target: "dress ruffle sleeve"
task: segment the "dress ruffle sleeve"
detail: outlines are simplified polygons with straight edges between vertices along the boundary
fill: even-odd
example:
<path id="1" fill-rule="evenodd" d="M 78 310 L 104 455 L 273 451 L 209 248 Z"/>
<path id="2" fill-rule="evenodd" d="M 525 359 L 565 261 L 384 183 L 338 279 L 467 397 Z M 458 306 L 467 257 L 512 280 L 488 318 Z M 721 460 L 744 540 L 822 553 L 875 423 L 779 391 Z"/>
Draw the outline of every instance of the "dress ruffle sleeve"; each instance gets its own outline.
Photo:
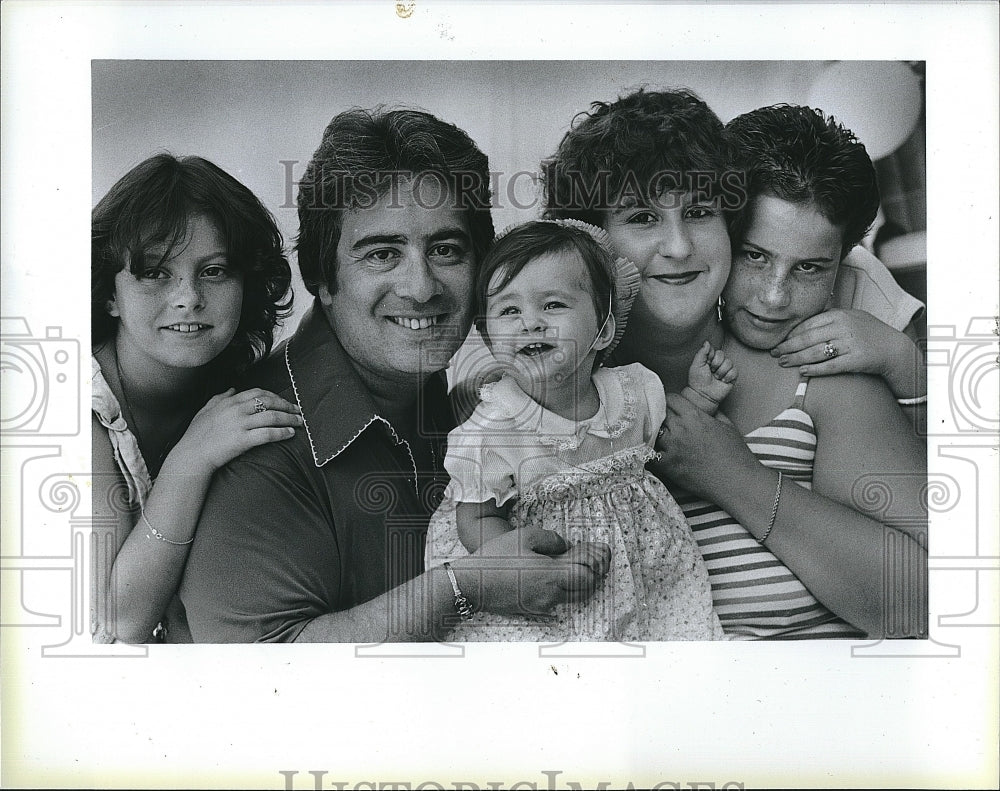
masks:
<path id="1" fill-rule="evenodd" d="M 446 496 L 455 502 L 478 503 L 495 500 L 498 506 L 517 496 L 517 490 L 511 465 L 493 449 L 484 446 L 483 441 L 487 436 L 479 425 L 473 425 L 473 419 L 450 432 L 444 465 L 451 478 Z"/>

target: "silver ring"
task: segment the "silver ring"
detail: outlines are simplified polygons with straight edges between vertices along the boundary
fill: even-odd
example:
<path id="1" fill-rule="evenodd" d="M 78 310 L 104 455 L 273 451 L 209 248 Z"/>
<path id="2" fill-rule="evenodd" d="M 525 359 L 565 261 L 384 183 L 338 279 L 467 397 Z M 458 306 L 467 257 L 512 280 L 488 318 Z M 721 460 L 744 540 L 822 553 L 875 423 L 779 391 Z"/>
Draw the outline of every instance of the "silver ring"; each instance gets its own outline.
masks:
<path id="1" fill-rule="evenodd" d="M 827 359 L 831 359 L 835 358 L 838 354 L 838 350 L 832 343 L 828 341 L 825 345 L 824 350 L 824 354 Z"/>
<path id="2" fill-rule="evenodd" d="M 255 397 L 253 403 L 253 411 L 255 414 L 260 413 L 267 411 L 268 407 L 264 403 L 259 397 Z"/>

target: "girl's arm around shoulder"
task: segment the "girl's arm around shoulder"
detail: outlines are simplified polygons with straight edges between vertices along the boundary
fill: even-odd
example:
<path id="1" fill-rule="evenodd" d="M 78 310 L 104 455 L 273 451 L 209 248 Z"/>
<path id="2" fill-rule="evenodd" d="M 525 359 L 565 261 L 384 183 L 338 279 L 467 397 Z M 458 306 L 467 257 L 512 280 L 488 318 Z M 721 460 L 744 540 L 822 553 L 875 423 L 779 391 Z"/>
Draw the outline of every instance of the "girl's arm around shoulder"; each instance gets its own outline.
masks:
<path id="1" fill-rule="evenodd" d="M 926 483 L 926 451 L 925 444 L 897 404 L 886 383 L 880 377 L 858 374 L 845 374 L 810 380 L 805 401 L 806 410 L 813 418 L 817 432 L 817 449 L 813 482 L 814 490 L 885 524 L 908 532 L 922 542 L 926 521 L 924 499 Z"/>
<path id="2" fill-rule="evenodd" d="M 810 381 L 805 407 L 814 415 L 818 437 L 813 483 L 815 492 L 848 507 L 878 526 L 875 534 L 855 533 L 854 553 L 870 556 L 872 568 L 865 575 L 852 575 L 855 592 L 878 607 L 871 614 L 880 614 L 874 628 L 868 626 L 869 633 L 896 636 L 921 636 L 926 634 L 927 564 L 926 453 L 924 443 L 897 405 L 883 380 L 875 376 L 845 375 Z M 837 531 L 846 529 L 846 522 L 831 526 Z"/>

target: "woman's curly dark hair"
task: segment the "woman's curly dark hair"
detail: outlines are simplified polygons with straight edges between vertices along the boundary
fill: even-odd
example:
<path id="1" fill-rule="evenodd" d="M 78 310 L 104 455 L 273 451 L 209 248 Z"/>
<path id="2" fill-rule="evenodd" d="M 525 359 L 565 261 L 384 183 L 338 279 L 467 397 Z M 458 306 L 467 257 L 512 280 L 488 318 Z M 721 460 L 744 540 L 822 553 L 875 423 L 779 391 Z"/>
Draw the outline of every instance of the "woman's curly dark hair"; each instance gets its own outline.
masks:
<path id="1" fill-rule="evenodd" d="M 593 102 L 590 111 L 577 115 L 554 155 L 542 163 L 547 217 L 576 219 L 600 226 L 604 225 L 604 212 L 617 208 L 623 193 L 640 193 L 634 197 L 644 200 L 654 198 L 663 190 L 707 191 L 709 197 L 722 197 L 722 210 L 734 208 L 743 201 L 739 184 L 729 184 L 731 153 L 722 122 L 703 100 L 688 90 L 650 91 L 640 89 L 611 103 Z"/>
<path id="2" fill-rule="evenodd" d="M 748 198 L 752 199 L 763 193 L 771 193 L 780 199 L 794 203 L 811 203 L 833 224 L 842 228 L 842 257 L 861 241 L 875 219 L 880 201 L 876 172 L 864 146 L 851 131 L 820 110 L 804 106 L 779 104 L 750 111 L 730 121 L 725 128 L 734 146 L 736 168 L 745 172 Z M 746 212 L 741 212 L 733 228 L 734 245 L 740 243 L 748 220 Z"/>
<path id="3" fill-rule="evenodd" d="M 235 336 L 215 363 L 225 370 L 241 371 L 268 353 L 272 347 L 274 327 L 291 312 L 290 267 L 283 250 L 283 240 L 272 215 L 249 189 L 211 162 L 200 157 L 177 157 L 163 152 L 140 163 L 119 180 L 92 210 L 92 345 L 96 348 L 116 336 L 117 320 L 108 313 L 108 304 L 115 294 L 114 277 L 126 267 L 135 275 L 151 265 L 170 259 L 176 244 L 184 242 L 191 216 L 204 215 L 214 223 L 223 240 L 229 264 L 242 273 L 244 294 L 240 319 Z M 166 245 L 166 250 L 155 263 L 147 261 L 148 251 L 156 245 Z"/>

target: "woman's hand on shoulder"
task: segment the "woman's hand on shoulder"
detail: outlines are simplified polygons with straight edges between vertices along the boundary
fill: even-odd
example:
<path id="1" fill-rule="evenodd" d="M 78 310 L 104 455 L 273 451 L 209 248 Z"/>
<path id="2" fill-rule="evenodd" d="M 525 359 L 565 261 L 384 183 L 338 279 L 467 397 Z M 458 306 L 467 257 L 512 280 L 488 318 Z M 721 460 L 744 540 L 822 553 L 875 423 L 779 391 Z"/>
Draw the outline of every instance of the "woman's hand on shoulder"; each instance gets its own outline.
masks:
<path id="1" fill-rule="evenodd" d="M 925 443 L 900 409 L 887 385 L 881 378 L 866 375 L 846 374 L 811 381 L 806 396 L 806 410 L 813 418 L 817 432 L 817 447 L 813 483 L 814 490 L 880 522 L 905 529 L 910 522 L 921 523 L 925 520 L 926 456 Z"/>
<path id="2" fill-rule="evenodd" d="M 658 463 L 659 471 L 673 482 L 692 492 L 714 501 L 718 498 L 716 493 L 725 487 L 738 470 L 756 468 L 759 464 L 734 426 L 702 411 L 680 394 L 667 394 L 667 409 L 666 418 L 659 432 L 655 448 L 663 455 Z"/>
<path id="3" fill-rule="evenodd" d="M 212 473 L 236 457 L 256 446 L 291 438 L 303 422 L 299 407 L 269 391 L 257 388 L 237 392 L 232 388 L 210 399 L 194 417 L 182 438 L 167 458 L 176 463 L 179 457 L 187 469 Z"/>

